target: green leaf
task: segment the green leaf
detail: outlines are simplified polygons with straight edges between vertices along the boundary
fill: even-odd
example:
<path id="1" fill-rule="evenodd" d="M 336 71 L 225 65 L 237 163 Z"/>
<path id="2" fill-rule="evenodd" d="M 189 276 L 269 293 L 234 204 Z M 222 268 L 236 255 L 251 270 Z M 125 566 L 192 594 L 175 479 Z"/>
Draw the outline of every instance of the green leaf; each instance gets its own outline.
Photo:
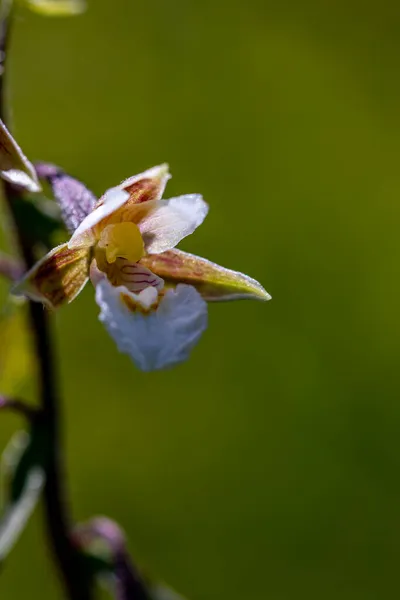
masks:
<path id="1" fill-rule="evenodd" d="M 49 450 L 48 438 L 41 422 L 37 421 L 32 424 L 30 432 L 19 432 L 14 436 L 3 454 L 1 467 L 2 471 L 3 501 L 3 515 L 0 521 L 0 561 L 4 560 L 14 545 L 25 526 L 37 503 L 45 481 L 45 475 Z"/>
<path id="2" fill-rule="evenodd" d="M 70 16 L 82 14 L 86 9 L 86 2 L 83 0 L 23 0 L 24 4 L 33 11 L 41 15 L 48 16 Z"/>
<path id="3" fill-rule="evenodd" d="M 13 474 L 10 487 L 10 498 L 11 502 L 17 501 L 23 493 L 27 475 L 31 469 L 37 467 L 44 468 L 47 464 L 47 458 L 49 454 L 49 450 L 48 437 L 44 426 L 38 421 L 31 426 L 31 431 L 28 435 L 27 444 L 25 450 L 20 456 L 13 470 Z"/>

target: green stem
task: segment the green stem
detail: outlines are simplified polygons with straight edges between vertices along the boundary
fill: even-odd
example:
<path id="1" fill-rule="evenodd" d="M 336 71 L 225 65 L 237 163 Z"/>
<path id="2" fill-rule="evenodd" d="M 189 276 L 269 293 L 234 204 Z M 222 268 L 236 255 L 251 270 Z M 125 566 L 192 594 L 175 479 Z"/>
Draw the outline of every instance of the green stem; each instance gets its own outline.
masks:
<path id="1" fill-rule="evenodd" d="M 84 568 L 81 556 L 73 544 L 70 536 L 71 524 L 65 499 L 64 480 L 64 467 L 61 454 L 60 409 L 49 320 L 49 315 L 40 304 L 29 302 L 29 317 L 39 369 L 39 392 L 41 400 L 41 408 L 51 447 L 51 453 L 46 474 L 46 482 L 44 490 L 44 503 L 46 524 L 51 548 L 66 590 L 67 596 L 70 600 L 91 600 L 93 596 L 92 583 Z M 0 119 L 7 121 L 4 78 L 12 12 L 12 0 L 5 0 L 2 6 L 0 26 Z M 6 182 L 4 188 L 4 195 L 14 222 L 19 245 L 26 269 L 28 269 L 35 263 L 35 256 L 29 242 L 25 239 L 18 222 L 18 218 L 14 209 L 13 199 L 19 192 Z"/>

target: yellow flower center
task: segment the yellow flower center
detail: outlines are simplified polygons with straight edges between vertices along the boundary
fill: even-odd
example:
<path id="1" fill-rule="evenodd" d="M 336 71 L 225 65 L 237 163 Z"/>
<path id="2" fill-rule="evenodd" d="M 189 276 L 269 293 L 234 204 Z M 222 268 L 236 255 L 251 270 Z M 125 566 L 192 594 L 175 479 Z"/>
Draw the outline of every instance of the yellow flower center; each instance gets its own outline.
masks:
<path id="1" fill-rule="evenodd" d="M 104 249 L 107 262 L 111 264 L 115 262 L 117 258 L 123 258 L 132 263 L 138 262 L 144 255 L 144 243 L 139 228 L 135 223 L 129 222 L 123 222 L 115 224 L 109 225 L 102 230 L 98 244 L 98 247 Z"/>

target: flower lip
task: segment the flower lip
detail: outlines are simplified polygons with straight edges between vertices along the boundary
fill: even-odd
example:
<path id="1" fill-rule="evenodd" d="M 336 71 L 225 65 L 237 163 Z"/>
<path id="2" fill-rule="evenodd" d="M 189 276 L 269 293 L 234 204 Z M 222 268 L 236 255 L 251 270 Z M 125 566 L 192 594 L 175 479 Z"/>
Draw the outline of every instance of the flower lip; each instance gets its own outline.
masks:
<path id="1" fill-rule="evenodd" d="M 121 300 L 128 308 L 132 312 L 136 312 L 136 309 L 144 311 L 145 315 L 152 307 L 156 308 L 158 297 L 158 290 L 152 286 L 148 286 L 143 289 L 138 293 L 129 293 L 129 290 L 121 291 L 120 296 Z"/>
<path id="2" fill-rule="evenodd" d="M 156 298 L 156 290 L 147 288 L 139 294 L 130 293 L 125 287 L 113 287 L 105 277 L 96 285 L 96 301 L 101 310 L 99 318 L 106 328 L 121 352 L 128 354 L 138 367 L 144 371 L 156 370 L 168 368 L 187 359 L 190 352 L 201 336 L 207 325 L 207 307 L 205 302 L 193 287 L 183 284 L 167 291 L 153 308 L 150 303 Z M 150 310 L 145 307 L 150 305 Z"/>
<path id="3" fill-rule="evenodd" d="M 105 277 L 114 287 L 123 286 L 130 292 L 137 294 L 147 287 L 153 287 L 160 291 L 163 289 L 164 285 L 163 279 L 154 274 L 154 273 L 139 263 L 131 263 L 124 259 L 118 258 L 115 262 L 111 264 L 104 260 L 104 253 L 97 251 L 90 267 L 90 278 L 95 286 Z"/>

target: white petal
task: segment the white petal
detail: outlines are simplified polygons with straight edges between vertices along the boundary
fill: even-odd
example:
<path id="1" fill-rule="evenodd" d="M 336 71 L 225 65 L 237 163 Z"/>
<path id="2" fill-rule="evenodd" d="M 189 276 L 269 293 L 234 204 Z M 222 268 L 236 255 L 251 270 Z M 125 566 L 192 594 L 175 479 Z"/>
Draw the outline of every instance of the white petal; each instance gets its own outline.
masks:
<path id="1" fill-rule="evenodd" d="M 168 290 L 156 310 L 151 310 L 147 315 L 139 310 L 132 311 L 123 299 L 127 297 L 133 305 L 149 308 L 155 301 L 156 288 L 147 288 L 137 295 L 129 292 L 124 286 L 114 287 L 104 278 L 96 286 L 96 300 L 101 310 L 99 318 L 115 341 L 119 350 L 129 355 L 141 370 L 148 371 L 170 367 L 187 359 L 192 348 L 198 341 L 207 324 L 207 307 L 205 302 L 193 287 L 183 284 L 178 285 L 174 290 Z"/>
<path id="2" fill-rule="evenodd" d="M 69 248 L 91 245 L 94 241 L 94 235 L 92 231 L 92 228 L 105 218 L 113 213 L 126 203 L 129 198 L 129 194 L 126 192 L 118 188 L 111 188 L 102 196 L 102 203 L 83 220 L 72 236 L 69 242 Z"/>
<path id="3" fill-rule="evenodd" d="M 154 209 L 140 221 L 138 225 L 144 240 L 146 252 L 150 254 L 158 254 L 175 247 L 183 238 L 189 235 L 202 223 L 208 212 L 208 206 L 204 201 L 201 195 L 195 194 L 189 194 L 167 200 L 163 200 L 159 201 Z"/>

